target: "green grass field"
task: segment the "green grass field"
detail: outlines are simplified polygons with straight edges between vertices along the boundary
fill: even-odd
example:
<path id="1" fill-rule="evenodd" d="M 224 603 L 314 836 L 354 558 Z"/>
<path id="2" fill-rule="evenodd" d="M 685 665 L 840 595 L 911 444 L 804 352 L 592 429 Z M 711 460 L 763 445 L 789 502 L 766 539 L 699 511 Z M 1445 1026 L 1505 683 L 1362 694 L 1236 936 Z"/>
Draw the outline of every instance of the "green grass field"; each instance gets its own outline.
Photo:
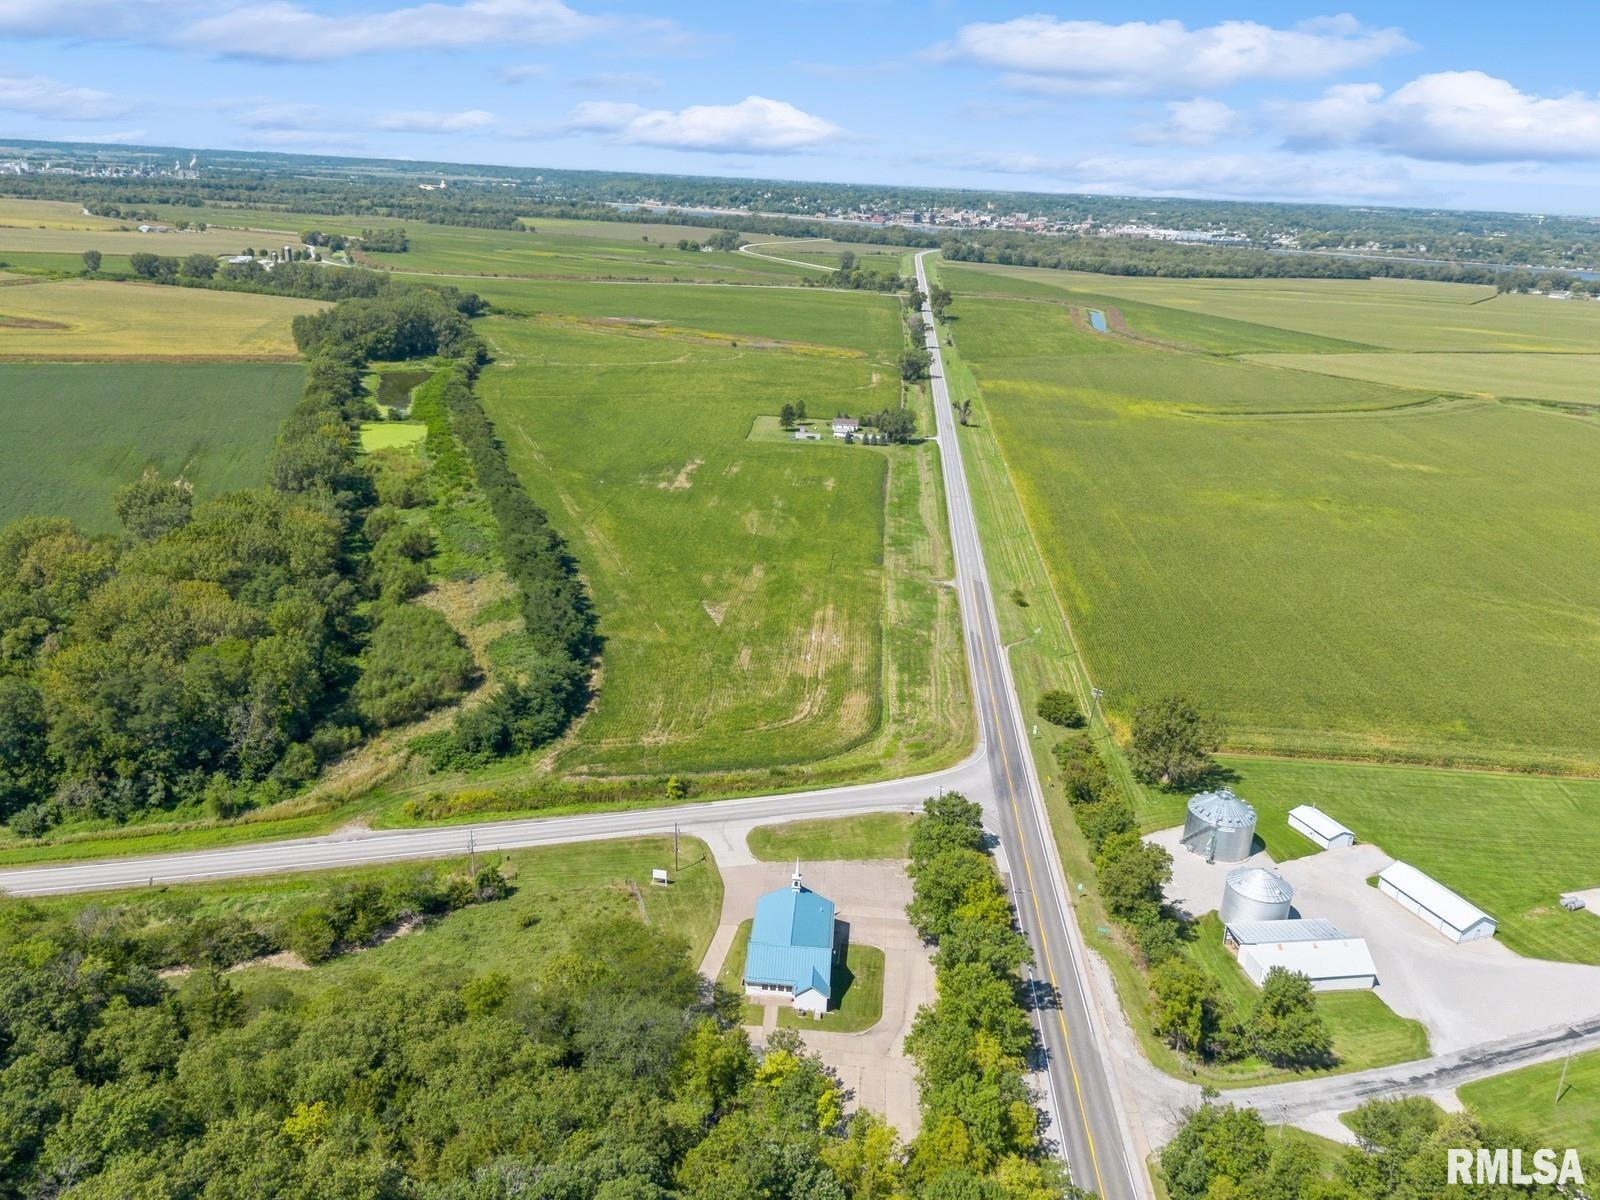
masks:
<path id="1" fill-rule="evenodd" d="M 293 364 L 118 364 L 3 364 L 0 371 L 0 524 L 27 515 L 65 515 L 95 533 L 119 528 L 110 504 L 113 491 L 153 466 L 169 477 L 181 472 L 202 496 L 260 483 L 265 476 L 266 458 L 281 420 L 298 398 L 303 385 L 303 369 Z"/>
<path id="2" fill-rule="evenodd" d="M 420 443 L 426 435 L 427 427 L 420 422 L 398 421 L 364 422 L 360 429 L 361 449 L 369 453 L 380 450 L 409 447 Z"/>
<path id="3" fill-rule="evenodd" d="M 1445 390 L 1480 396 L 1545 400 L 1569 404 L 1600 405 L 1600 355 L 1569 353 L 1392 353 L 1308 354 L 1267 354 L 1252 356 L 1252 362 L 1418 389 Z"/>
<path id="4" fill-rule="evenodd" d="M 1600 602 L 1600 476 L 1591 468 L 1600 430 L 1586 420 L 1524 406 L 1457 400 L 1432 403 L 1430 393 L 1152 346 L 1083 329 L 1064 305 L 958 298 L 954 337 L 981 390 L 980 419 L 991 422 L 1031 527 L 1113 716 L 1124 721 L 1141 697 L 1183 691 L 1222 715 L 1234 747 L 1346 756 L 1596 770 L 1600 764 L 1600 710 L 1588 702 L 1588 684 L 1600 668 L 1593 614 Z M 1440 311 L 1491 312 L 1499 300 L 1479 305 L 1432 303 Z"/>
<path id="5" fill-rule="evenodd" d="M 1355 1071 L 1427 1057 L 1429 1040 L 1422 1023 L 1395 1015 L 1373 991 L 1352 990 L 1317 993 L 1316 1003 L 1333 1036 L 1333 1052 L 1338 1061 L 1337 1072 Z M 1208 913 L 1196 923 L 1195 936 L 1185 949 L 1191 960 L 1214 978 L 1235 1014 L 1247 1016 L 1260 993 L 1222 943 L 1222 925 L 1215 913 Z M 1259 1076 L 1275 1076 L 1283 1074 L 1260 1059 L 1248 1058 L 1210 1068 L 1210 1073 L 1235 1083 Z"/>
<path id="6" fill-rule="evenodd" d="M 1273 857 L 1281 861 L 1317 852 L 1315 844 L 1287 828 L 1287 812 L 1302 802 L 1323 809 L 1355 830 L 1358 837 L 1430 873 L 1498 918 L 1498 939 L 1520 953 L 1545 958 L 1600 964 L 1600 919 L 1587 912 L 1569 913 L 1557 903 L 1562 892 L 1600 886 L 1600 780 L 1542 777 L 1483 772 L 1264 758 L 1226 757 L 1223 764 L 1238 777 L 1231 785 L 1257 808 L 1259 833 Z M 1185 797 L 1147 793 L 1144 816 L 1147 829 L 1181 824 Z M 1532 837 L 1507 836 L 1508 829 L 1530 830 Z"/>
<path id="7" fill-rule="evenodd" d="M 596 599 L 606 646 L 597 706 L 554 759 L 557 770 L 587 774 L 714 771 L 812 763 L 852 753 L 875 771 L 954 751 L 967 731 L 953 600 L 938 585 L 944 552 L 932 449 L 763 444 L 747 440 L 754 418 L 802 398 L 813 412 L 872 411 L 898 402 L 898 317 L 893 301 L 868 295 L 651 286 L 527 284 L 517 298 L 534 318 L 496 317 L 482 324 L 497 354 L 478 387 L 515 468 L 570 541 Z"/>
<path id="8" fill-rule="evenodd" d="M 949 264 L 940 267 L 941 278 L 957 293 L 998 295 L 1020 294 L 1073 300 L 1076 293 L 1150 304 L 1179 314 L 1227 319 L 1366 347 L 1410 351 L 1519 352 L 1593 352 L 1600 339 L 1600 302 L 1554 301 L 1531 295 L 1497 295 L 1492 287 L 1404 280 L 1188 279 L 1107 276 L 1042 269 Z"/>
<path id="9" fill-rule="evenodd" d="M 825 1032 L 854 1033 L 868 1030 L 881 1019 L 884 982 L 885 956 L 881 949 L 852 942 L 846 947 L 846 962 L 835 969 L 832 983 L 834 991 L 829 1010 L 819 1018 L 808 1018 L 787 1007 L 779 1008 L 778 1026 L 799 1029 L 815 1029 Z"/>
<path id="10" fill-rule="evenodd" d="M 740 923 L 715 981 L 735 995 L 743 995 L 743 968 L 753 924 L 753 918 L 748 918 Z M 741 1022 L 748 1025 L 761 1025 L 764 1017 L 763 1006 L 746 1000 L 742 1007 Z"/>
<path id="11" fill-rule="evenodd" d="M 909 832 L 914 816 L 902 813 L 874 813 L 851 817 L 813 820 L 758 827 L 750 831 L 747 840 L 751 853 L 760 861 L 805 861 L 902 859 L 907 857 Z"/>
<path id="12" fill-rule="evenodd" d="M 1561 1087 L 1564 1061 L 1559 1059 L 1465 1085 L 1457 1090 L 1464 1105 L 1485 1121 L 1503 1123 L 1522 1130 L 1537 1131 L 1540 1145 L 1576 1149 L 1587 1159 L 1600 1157 L 1600 1051 L 1574 1056 L 1565 1072 L 1565 1087 Z"/>
<path id="13" fill-rule="evenodd" d="M 506 899 L 456 911 L 420 930 L 335 959 L 309 971 L 263 966 L 246 967 L 233 977 L 245 988 L 286 985 L 308 992 L 356 986 L 373 971 L 392 976 L 446 975 L 464 979 L 493 970 L 526 979 L 547 952 L 562 947 L 565 930 L 575 920 L 615 913 L 635 916 L 686 940 L 694 962 L 702 958 L 718 923 L 722 897 L 722 879 L 703 843 L 686 837 L 679 846 L 684 865 L 668 888 L 650 886 L 650 869 L 671 860 L 671 840 L 661 836 L 520 850 L 493 856 L 515 891 Z M 337 885 L 402 878 L 418 869 L 419 863 L 409 863 L 352 870 L 312 872 L 155 889 L 0 902 L 74 911 L 98 911 L 125 902 L 151 902 L 194 917 L 231 911 L 255 917 L 294 910 Z M 465 867 L 462 861 L 443 861 L 443 867 Z"/>
<path id="14" fill-rule="evenodd" d="M 294 315 L 320 310 L 321 303 L 281 297 L 137 283 L 70 279 L 55 281 L 6 282 L 0 293 L 0 359 L 19 360 L 292 360 L 297 356 L 289 327 Z"/>

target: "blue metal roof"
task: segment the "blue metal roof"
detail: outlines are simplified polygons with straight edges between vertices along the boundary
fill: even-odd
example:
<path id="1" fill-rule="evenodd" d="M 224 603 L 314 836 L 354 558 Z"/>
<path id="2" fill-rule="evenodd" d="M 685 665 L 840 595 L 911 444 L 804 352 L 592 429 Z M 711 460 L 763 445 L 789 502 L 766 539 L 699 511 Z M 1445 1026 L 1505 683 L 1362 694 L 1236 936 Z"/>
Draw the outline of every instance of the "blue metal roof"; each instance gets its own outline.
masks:
<path id="1" fill-rule="evenodd" d="M 744 970 L 745 982 L 790 987 L 796 995 L 813 988 L 824 997 L 831 997 L 831 973 L 833 956 L 835 903 L 803 887 L 791 886 L 766 894 L 757 901 Z"/>

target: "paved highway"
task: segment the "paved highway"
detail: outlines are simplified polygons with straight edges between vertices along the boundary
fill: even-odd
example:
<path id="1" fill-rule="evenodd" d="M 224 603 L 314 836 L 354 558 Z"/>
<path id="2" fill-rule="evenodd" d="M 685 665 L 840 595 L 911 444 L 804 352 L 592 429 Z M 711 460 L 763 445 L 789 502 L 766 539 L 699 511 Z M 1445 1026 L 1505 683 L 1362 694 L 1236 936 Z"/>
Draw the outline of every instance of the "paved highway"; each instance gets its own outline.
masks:
<path id="1" fill-rule="evenodd" d="M 1073 916 L 1029 747 L 1029 730 L 1017 700 L 997 621 L 965 474 L 933 316 L 925 306 L 933 395 L 961 612 L 981 740 L 974 754 L 949 770 L 883 783 L 727 801 L 392 831 L 362 831 L 209 850 L 0 870 L 0 889 L 16 894 L 40 895 L 340 867 L 465 853 L 470 842 L 478 852 L 673 831 L 706 832 L 731 824 L 913 808 L 938 789 L 959 790 L 984 803 L 996 832 L 1022 926 L 1035 950 L 1034 976 L 1059 1003 L 1036 1014 L 1048 1070 L 1046 1104 L 1055 1122 L 1049 1134 L 1057 1140 L 1079 1186 L 1112 1200 L 1139 1200 L 1148 1193 L 1147 1174 L 1129 1151 L 1082 970 L 1086 955 Z M 926 293 L 925 252 L 916 256 L 917 279 Z"/>
<path id="2" fill-rule="evenodd" d="M 1148 1193 L 1147 1173 L 1128 1151 L 1102 1039 L 1097 1034 L 1083 965 L 1086 955 L 1072 912 L 1029 745 L 1029 729 L 1019 704 L 999 628 L 961 453 L 933 313 L 924 305 L 928 349 L 933 360 L 931 384 L 973 691 L 990 773 L 994 815 L 1021 922 L 1035 953 L 1034 975 L 1058 998 L 1058 1005 L 1041 1013 L 1040 1029 L 1047 1057 L 1050 1099 L 1059 1127 L 1051 1131 L 1061 1144 L 1076 1184 L 1109 1200 L 1136 1199 Z M 915 258 L 919 287 L 928 293 L 924 251 Z"/>
<path id="3" fill-rule="evenodd" d="M 459 855 L 467 852 L 469 836 L 478 853 L 580 841 L 680 831 L 693 834 L 740 822 L 841 816 L 853 813 L 915 808 L 941 788 L 983 796 L 988 785 L 986 756 L 982 746 L 960 764 L 943 771 L 875 784 L 647 809 L 612 810 L 578 815 L 384 831 L 363 831 L 206 850 L 0 870 L 0 889 L 19 895 L 43 895 L 352 866 L 398 860 Z"/>

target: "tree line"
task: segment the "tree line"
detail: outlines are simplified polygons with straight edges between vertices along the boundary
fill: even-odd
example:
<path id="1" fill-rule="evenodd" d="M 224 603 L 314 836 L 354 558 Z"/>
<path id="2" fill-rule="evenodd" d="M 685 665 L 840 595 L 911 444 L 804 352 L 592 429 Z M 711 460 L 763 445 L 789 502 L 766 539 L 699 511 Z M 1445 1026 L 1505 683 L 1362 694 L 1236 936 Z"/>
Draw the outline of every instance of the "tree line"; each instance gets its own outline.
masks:
<path id="1" fill-rule="evenodd" d="M 1006 231 L 945 236 L 939 247 L 947 260 L 1045 268 L 1121 276 L 1148 276 L 1170 278 L 1306 278 L 1349 279 L 1394 278 L 1489 285 L 1504 290 L 1527 290 L 1554 282 L 1567 289 L 1583 283 L 1577 277 L 1550 271 L 1467 263 L 1433 263 L 1394 258 L 1281 252 L 1245 247 L 1195 246 L 1162 241 L 1121 238 L 1047 236 Z"/>
<path id="2" fill-rule="evenodd" d="M 1259 1111 L 1216 1102 L 1214 1096 L 1187 1112 L 1178 1132 L 1158 1156 L 1162 1175 L 1172 1200 L 1355 1200 L 1440 1200 L 1462 1196 L 1490 1198 L 1574 1196 L 1571 1177 L 1560 1187 L 1559 1172 L 1564 1156 L 1554 1160 L 1556 1179 L 1542 1184 L 1451 1184 L 1448 1168 L 1448 1150 L 1521 1150 L 1525 1170 L 1533 1172 L 1536 1152 L 1547 1138 L 1533 1132 L 1482 1119 L 1469 1112 L 1447 1114 L 1426 1097 L 1368 1101 L 1341 1118 L 1355 1135 L 1356 1145 L 1339 1149 L 1330 1161 L 1304 1138 L 1272 1136 Z M 1591 1160 L 1581 1172 L 1590 1180 L 1600 1165 Z"/>
<path id="3" fill-rule="evenodd" d="M 1015 925 L 1014 914 L 986 845 L 980 806 L 953 792 L 928 800 L 911 830 L 909 846 L 913 898 L 906 915 L 925 941 L 935 944 L 936 999 L 918 1010 L 904 1048 L 917 1063 L 923 1128 L 909 1146 L 908 1171 L 929 1195 L 978 1198 L 1009 1195 L 1018 1187 L 1031 1197 L 1077 1197 L 1083 1194 L 1067 1183 L 1060 1161 L 1042 1150 L 1036 1103 L 1025 1080 L 1026 1056 L 1034 1046 L 1034 1032 L 1025 1005 L 1021 967 L 1032 962 L 1031 949 Z"/>
<path id="4" fill-rule="evenodd" d="M 307 363 L 304 395 L 280 425 L 263 487 L 196 502 L 188 483 L 148 476 L 118 490 L 113 501 L 123 528 L 121 536 L 90 538 L 62 518 L 29 517 L 0 530 L 0 813 L 16 832 L 35 837 L 64 819 L 124 820 L 155 810 L 202 806 L 218 818 L 292 794 L 375 729 L 403 723 L 462 694 L 477 670 L 460 637 L 440 613 L 406 602 L 426 585 L 427 536 L 377 500 L 371 464 L 359 454 L 359 423 L 377 415 L 362 383 L 370 360 L 444 355 L 469 373 L 484 354 L 467 318 L 482 302 L 452 291 L 387 282 L 375 296 L 351 299 L 295 320 L 294 335 Z M 505 498 L 514 481 L 485 455 L 479 465 L 500 526 L 500 544 L 547 663 L 525 686 L 564 719 L 576 710 L 591 649 L 592 614 L 557 535 L 531 501 Z M 451 414 L 469 449 L 493 440 L 486 422 L 465 388 Z M 520 727 L 551 736 L 549 721 Z"/>
<path id="5" fill-rule="evenodd" d="M 1172 857 L 1165 848 L 1142 840 L 1134 807 L 1113 779 L 1085 724 L 1080 707 L 1070 693 L 1054 691 L 1041 694 L 1036 710 L 1043 720 L 1074 730 L 1053 747 L 1062 787 L 1093 858 L 1097 888 L 1108 914 L 1117 921 L 1147 971 L 1154 1031 L 1179 1051 L 1206 1061 L 1231 1061 L 1255 1055 L 1276 1066 L 1299 1069 L 1333 1065 L 1332 1038 L 1306 976 L 1276 968 L 1270 970 L 1249 1012 L 1237 1012 L 1228 1002 L 1218 981 L 1184 952 L 1196 933 L 1165 900 L 1164 891 L 1172 876 Z M 1182 697 L 1169 696 L 1137 707 L 1132 724 L 1130 759 L 1136 779 L 1170 790 L 1188 790 L 1200 785 L 1216 768 L 1210 756 L 1222 738 L 1216 723 Z"/>

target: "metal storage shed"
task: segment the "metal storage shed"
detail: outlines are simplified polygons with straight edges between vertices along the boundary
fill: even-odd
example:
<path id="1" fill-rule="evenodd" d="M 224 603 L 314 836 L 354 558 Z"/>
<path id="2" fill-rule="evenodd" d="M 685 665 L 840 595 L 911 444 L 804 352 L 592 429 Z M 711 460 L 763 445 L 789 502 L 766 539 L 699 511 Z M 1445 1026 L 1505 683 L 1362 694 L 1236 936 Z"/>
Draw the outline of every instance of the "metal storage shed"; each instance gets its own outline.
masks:
<path id="1" fill-rule="evenodd" d="M 1327 940 L 1288 940 L 1238 945 L 1238 964 L 1259 987 L 1274 966 L 1305 975 L 1314 991 L 1369 989 L 1377 985 L 1377 971 L 1365 939 L 1340 934 L 1338 938 Z M 1275 922 L 1272 924 L 1298 924 L 1298 922 Z"/>
<path id="2" fill-rule="evenodd" d="M 1324 849 L 1353 845 L 1356 839 L 1354 832 L 1327 814 L 1310 805 L 1299 805 L 1288 813 L 1288 826 Z"/>
<path id="3" fill-rule="evenodd" d="M 1378 874 L 1378 889 L 1454 942 L 1470 941 L 1494 936 L 1496 924 L 1493 918 L 1457 894 L 1410 865 L 1397 860 Z"/>

